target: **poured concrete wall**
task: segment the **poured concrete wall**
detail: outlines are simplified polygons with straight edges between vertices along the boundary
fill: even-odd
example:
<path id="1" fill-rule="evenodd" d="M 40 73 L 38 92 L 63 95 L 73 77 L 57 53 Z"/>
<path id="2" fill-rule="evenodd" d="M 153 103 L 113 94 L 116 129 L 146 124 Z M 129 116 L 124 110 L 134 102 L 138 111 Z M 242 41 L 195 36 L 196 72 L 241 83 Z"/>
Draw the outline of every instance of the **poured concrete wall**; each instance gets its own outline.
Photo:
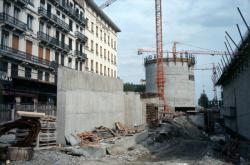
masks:
<path id="1" fill-rule="evenodd" d="M 79 132 L 92 130 L 96 127 L 103 126 L 113 128 L 115 122 L 121 122 L 127 126 L 142 125 L 145 121 L 143 112 L 143 106 L 140 100 L 139 94 L 132 93 L 124 94 L 123 89 L 123 82 L 120 80 L 97 75 L 85 72 L 81 72 L 61 67 L 58 69 L 57 104 L 57 142 L 63 144 L 65 143 L 65 135 Z"/>
<path id="2" fill-rule="evenodd" d="M 189 80 L 189 75 L 195 76 L 194 75 L 193 65 L 191 68 L 187 62 L 164 62 L 165 74 L 165 92 L 167 103 L 170 106 L 174 108 L 177 107 L 192 107 L 194 110 L 195 104 L 195 87 L 194 80 Z M 157 92 L 156 81 L 156 71 L 157 67 L 156 62 L 145 65 L 146 73 L 146 92 L 152 93 L 156 93 Z"/>
<path id="3" fill-rule="evenodd" d="M 236 132 L 239 132 L 239 134 L 246 138 L 250 139 L 250 86 L 250 67 L 247 67 L 232 80 L 228 82 L 229 83 L 223 85 L 223 99 L 224 105 L 225 123 L 226 127 L 227 127 Z M 232 108 L 235 108 L 236 112 L 237 113 L 231 112 L 230 111 L 230 106 L 232 111 Z"/>
<path id="4" fill-rule="evenodd" d="M 145 119 L 146 113 L 146 105 L 141 102 L 140 95 L 136 93 L 132 92 L 126 92 L 125 94 L 124 92 L 125 110 L 125 125 L 130 128 L 132 128 L 135 126 L 137 126 L 142 125 L 146 123 L 146 117 Z"/>

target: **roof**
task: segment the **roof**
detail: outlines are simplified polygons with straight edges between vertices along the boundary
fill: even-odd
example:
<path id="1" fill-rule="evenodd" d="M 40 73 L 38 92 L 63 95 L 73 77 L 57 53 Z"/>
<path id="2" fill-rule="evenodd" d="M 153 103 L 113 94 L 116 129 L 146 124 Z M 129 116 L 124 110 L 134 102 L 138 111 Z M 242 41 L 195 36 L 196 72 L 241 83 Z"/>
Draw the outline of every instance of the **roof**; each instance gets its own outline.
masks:
<path id="1" fill-rule="evenodd" d="M 113 28 L 115 32 L 121 32 L 120 28 L 102 11 L 93 0 L 85 0 L 86 2 L 97 14 L 98 15 L 108 24 Z M 84 1 L 82 0 L 74 0 L 81 6 L 82 6 L 83 9 L 84 7 Z"/>
<path id="2" fill-rule="evenodd" d="M 218 80 L 216 84 L 218 85 L 222 85 L 229 81 L 230 81 L 237 71 L 245 65 L 242 65 L 250 59 L 250 31 L 247 31 L 246 35 L 244 36 L 243 41 L 238 44 L 240 46 L 238 46 L 239 48 L 234 52 L 234 56 L 229 64 L 224 68 L 223 67 L 223 72 L 219 79 Z"/>

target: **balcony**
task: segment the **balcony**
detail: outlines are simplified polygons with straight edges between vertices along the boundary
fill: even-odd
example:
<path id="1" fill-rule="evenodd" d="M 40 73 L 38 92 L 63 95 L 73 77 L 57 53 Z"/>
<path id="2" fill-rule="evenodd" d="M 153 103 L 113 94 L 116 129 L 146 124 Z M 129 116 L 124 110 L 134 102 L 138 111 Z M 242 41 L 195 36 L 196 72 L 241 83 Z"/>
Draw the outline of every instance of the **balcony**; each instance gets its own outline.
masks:
<path id="1" fill-rule="evenodd" d="M 14 59 L 19 61 L 26 62 L 30 64 L 37 65 L 47 68 L 51 67 L 51 62 L 49 61 L 38 57 L 27 53 L 4 45 L 0 45 L 0 53 L 5 57 Z"/>
<path id="2" fill-rule="evenodd" d="M 46 19 L 56 26 L 57 27 L 65 32 L 69 32 L 70 30 L 69 25 L 55 15 L 49 12 L 44 8 L 43 7 L 39 7 L 38 9 L 38 13 L 42 16 L 42 18 Z"/>
<path id="3" fill-rule="evenodd" d="M 76 31 L 78 32 L 75 32 L 75 37 L 78 38 L 81 42 L 86 43 L 88 39 L 85 35 L 80 32 Z"/>
<path id="4" fill-rule="evenodd" d="M 77 22 L 83 26 L 84 26 L 86 21 L 85 18 L 78 13 L 77 13 L 75 9 L 68 4 L 65 0 L 60 0 L 59 5 L 59 7 L 73 19 Z"/>
<path id="5" fill-rule="evenodd" d="M 52 4 L 57 5 L 58 5 L 59 1 L 60 0 L 49 0 Z"/>
<path id="6" fill-rule="evenodd" d="M 21 32 L 25 32 L 27 28 L 27 24 L 9 15 L 5 13 L 0 13 L 0 23 L 4 23 L 6 27 L 12 29 L 10 30 L 15 30 Z"/>
<path id="7" fill-rule="evenodd" d="M 57 49 L 61 50 L 65 52 L 69 52 L 70 50 L 68 45 L 62 42 L 55 38 L 50 36 L 47 34 L 40 31 L 37 34 L 38 39 L 46 45 L 50 46 Z"/>
<path id="8" fill-rule="evenodd" d="M 87 59 L 87 55 L 84 53 L 78 50 L 75 50 L 75 53 L 74 53 L 77 57 L 79 60 L 83 60 L 83 61 Z"/>

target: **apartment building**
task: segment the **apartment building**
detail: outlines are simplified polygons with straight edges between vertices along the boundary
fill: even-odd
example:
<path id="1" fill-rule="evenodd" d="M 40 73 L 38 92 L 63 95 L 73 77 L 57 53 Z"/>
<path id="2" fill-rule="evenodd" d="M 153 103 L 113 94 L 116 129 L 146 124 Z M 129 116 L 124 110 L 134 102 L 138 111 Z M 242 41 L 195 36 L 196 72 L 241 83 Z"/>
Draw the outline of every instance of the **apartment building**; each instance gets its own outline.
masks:
<path id="1" fill-rule="evenodd" d="M 114 78 L 117 78 L 117 33 L 122 32 L 103 11 L 91 0 L 85 0 L 83 6 L 84 4 L 86 22 L 85 33 L 88 39 L 88 40 L 85 46 L 85 53 L 87 54 L 86 67 L 86 71 L 92 72 L 97 74 Z M 82 0 L 77 0 L 80 1 Z"/>
<path id="2" fill-rule="evenodd" d="M 88 39 L 84 33 L 85 23 L 84 8 L 77 2 L 70 0 L 0 0 L 0 79 L 5 103 L 15 103 L 29 104 L 34 102 L 55 104 L 56 100 L 56 71 L 57 65 L 60 65 L 81 71 L 85 71 L 85 62 L 87 58 L 86 54 L 84 52 L 85 45 Z"/>

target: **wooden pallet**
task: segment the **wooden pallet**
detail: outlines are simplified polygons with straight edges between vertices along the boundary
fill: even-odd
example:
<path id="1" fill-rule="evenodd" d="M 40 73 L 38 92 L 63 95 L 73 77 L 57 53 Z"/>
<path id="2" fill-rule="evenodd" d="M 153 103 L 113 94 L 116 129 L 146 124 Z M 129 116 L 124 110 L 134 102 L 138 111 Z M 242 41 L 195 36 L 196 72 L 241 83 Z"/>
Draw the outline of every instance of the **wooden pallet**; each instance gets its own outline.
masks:
<path id="1" fill-rule="evenodd" d="M 41 127 L 41 129 L 36 140 L 34 141 L 33 146 L 35 150 L 49 149 L 57 146 L 56 141 L 56 122 L 54 117 L 45 117 L 40 119 Z M 17 141 L 21 141 L 28 133 L 29 130 L 25 129 L 17 129 L 16 134 L 16 139 Z"/>

